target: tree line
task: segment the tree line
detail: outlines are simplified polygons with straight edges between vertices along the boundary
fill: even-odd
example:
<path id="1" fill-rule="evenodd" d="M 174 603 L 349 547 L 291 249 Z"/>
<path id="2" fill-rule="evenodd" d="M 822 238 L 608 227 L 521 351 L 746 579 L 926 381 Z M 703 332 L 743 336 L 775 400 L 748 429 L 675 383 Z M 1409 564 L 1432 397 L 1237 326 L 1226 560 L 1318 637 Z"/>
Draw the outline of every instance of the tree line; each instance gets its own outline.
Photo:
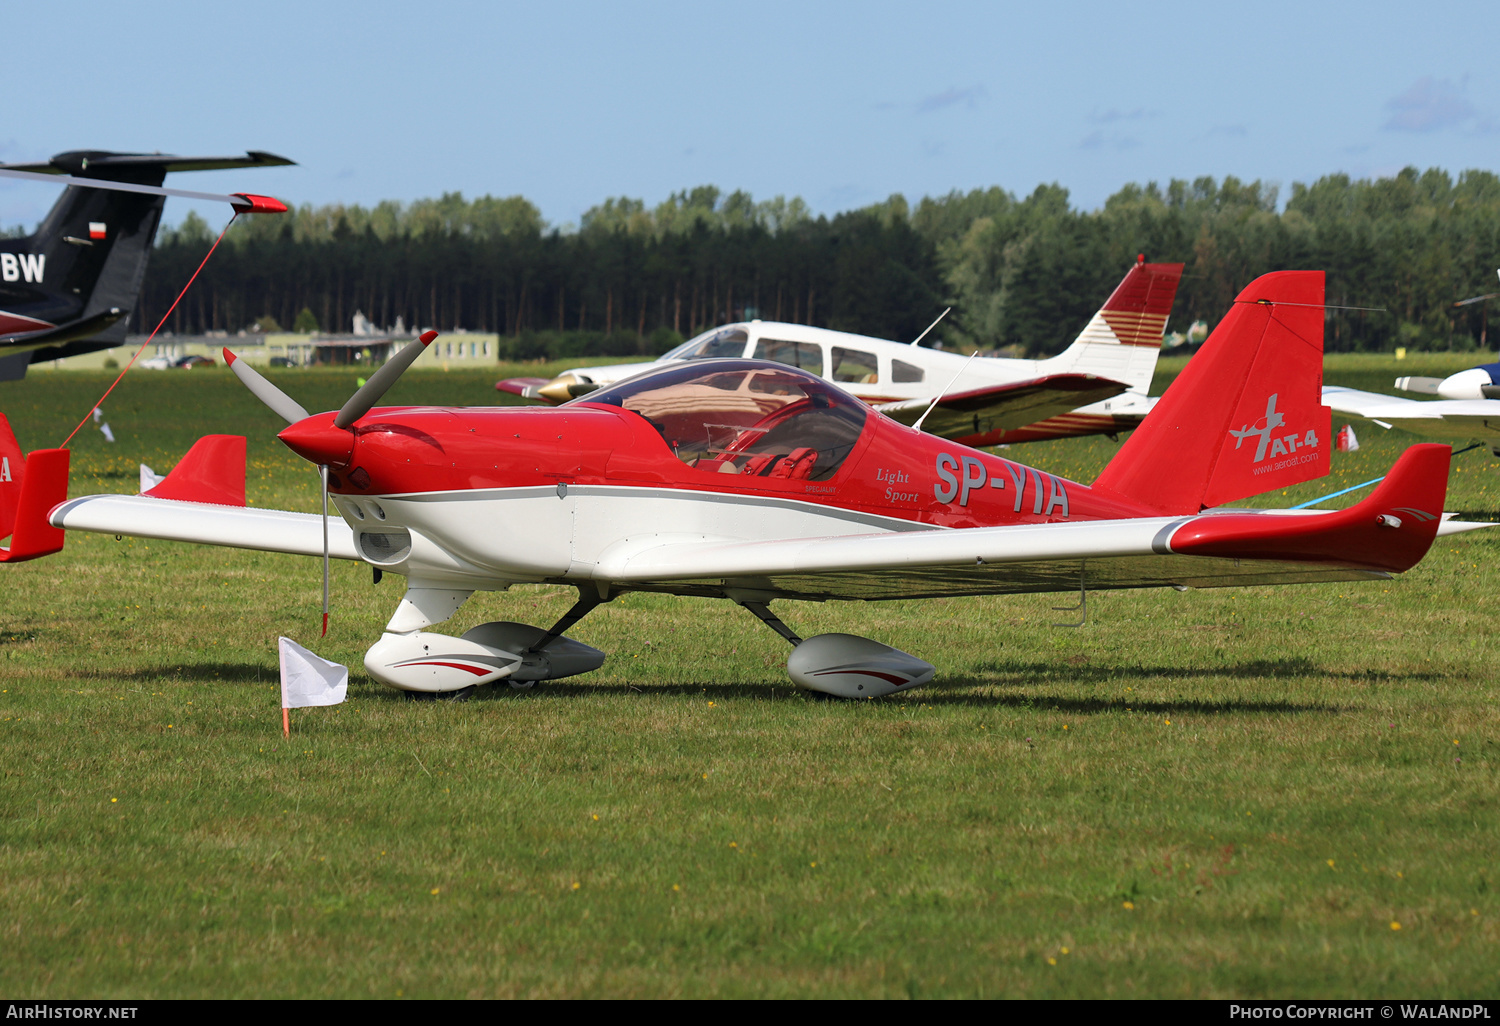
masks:
<path id="1" fill-rule="evenodd" d="M 762 200 L 705 186 L 677 193 L 653 208 L 633 198 L 610 199 L 586 212 L 579 226 L 551 227 L 524 197 L 466 199 L 457 192 L 408 204 L 303 206 L 284 216 L 254 216 L 238 221 L 166 327 L 179 333 L 299 326 L 346 332 L 357 309 L 375 323 L 495 332 L 514 341 L 506 355 L 559 355 L 525 342 L 545 335 L 569 350 L 650 353 L 716 324 L 752 317 L 798 322 L 901 340 L 915 337 L 942 309 L 954 307 L 936 335 L 949 345 L 1040 355 L 1055 353 L 1070 341 L 1136 258 L 1186 264 L 1168 330 L 1185 331 L 1192 321 L 1217 322 L 1238 290 L 1259 274 L 1289 267 L 1328 271 L 1328 350 L 1471 349 L 1487 341 L 1487 301 L 1457 307 L 1455 301 L 1496 290 L 1500 257 L 1500 177 L 1485 171 L 1408 170 L 1372 181 L 1337 174 L 1294 186 L 1283 208 L 1275 185 L 1227 178 L 1126 185 L 1095 211 L 1077 210 L 1061 185 L 1041 185 L 1023 199 L 998 187 L 924 198 L 912 207 L 903 196 L 832 216 L 813 216 L 801 199 Z M 153 327 L 213 241 L 206 223 L 193 214 L 160 234 L 146 279 L 136 330 Z"/>

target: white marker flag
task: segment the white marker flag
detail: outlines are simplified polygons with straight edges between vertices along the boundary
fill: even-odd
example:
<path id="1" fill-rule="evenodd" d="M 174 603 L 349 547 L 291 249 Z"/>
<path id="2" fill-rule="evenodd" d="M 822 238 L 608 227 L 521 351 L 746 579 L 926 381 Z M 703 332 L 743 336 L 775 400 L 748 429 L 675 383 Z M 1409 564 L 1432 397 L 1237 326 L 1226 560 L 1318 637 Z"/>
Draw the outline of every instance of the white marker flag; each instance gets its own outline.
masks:
<path id="1" fill-rule="evenodd" d="M 282 705 L 284 709 L 340 704 L 344 701 L 347 693 L 348 671 L 345 666 L 322 659 L 286 637 L 280 637 L 279 645 L 282 691 Z"/>
<path id="2" fill-rule="evenodd" d="M 165 481 L 165 475 L 158 475 L 147 465 L 143 463 L 139 465 L 140 479 L 140 492 L 144 493 Z"/>

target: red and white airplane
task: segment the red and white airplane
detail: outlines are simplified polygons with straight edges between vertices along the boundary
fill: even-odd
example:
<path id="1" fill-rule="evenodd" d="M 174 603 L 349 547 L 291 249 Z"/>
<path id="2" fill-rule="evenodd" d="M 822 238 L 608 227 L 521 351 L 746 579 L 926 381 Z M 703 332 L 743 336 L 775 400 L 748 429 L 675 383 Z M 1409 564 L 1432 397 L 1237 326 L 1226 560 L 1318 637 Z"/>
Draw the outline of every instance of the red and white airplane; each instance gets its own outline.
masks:
<path id="1" fill-rule="evenodd" d="M 817 375 L 773 362 L 742 359 L 691 361 L 643 373 L 556 408 L 373 408 L 435 332 L 405 348 L 336 412 L 311 415 L 241 361 L 231 363 L 243 381 L 290 424 L 278 437 L 323 469 L 340 518 L 244 508 L 244 438 L 218 435 L 200 440 L 166 480 L 142 496 L 98 495 L 66 500 L 67 450 L 34 451 L 24 463 L 7 430 L 0 440 L 7 467 L 0 488 L 0 531 L 15 531 L 9 560 L 60 550 L 67 529 L 357 560 L 408 578 L 408 590 L 364 664 L 375 678 L 409 692 L 452 693 L 501 679 L 518 686 L 593 670 L 606 655 L 563 634 L 593 608 L 631 590 L 723 598 L 743 605 L 793 645 L 787 669 L 798 686 L 845 697 L 878 697 L 929 682 L 933 665 L 872 640 L 837 633 L 802 639 L 768 608 L 775 600 L 860 600 L 1151 587 L 1190 588 L 1386 578 L 1418 563 L 1438 535 L 1471 528 L 1442 515 L 1451 449 L 1433 444 L 1412 446 L 1369 499 L 1342 511 L 1231 510 L 1212 507 L 1323 475 L 1329 464 L 1330 411 L 1320 403 L 1323 273 L 1281 271 L 1248 286 L 1200 352 L 1091 487 L 899 425 Z M 454 638 L 429 629 L 452 616 L 472 593 L 527 582 L 573 585 L 579 602 L 551 629 L 506 622 L 484 623 Z"/>
<path id="2" fill-rule="evenodd" d="M 691 361 L 740 357 L 765 359 L 793 366 L 830 380 L 891 418 L 970 446 L 987 446 L 1097 434 L 1115 435 L 1138 427 L 1154 401 L 1148 393 L 1183 265 L 1146 263 L 1142 255 L 1066 351 L 1045 360 L 975 357 L 928 348 L 897 342 L 804 325 L 757 320 L 727 325 L 696 336 L 653 362 L 592 366 L 567 371 L 552 379 L 514 378 L 498 381 L 496 389 L 556 405 L 647 371 Z"/>

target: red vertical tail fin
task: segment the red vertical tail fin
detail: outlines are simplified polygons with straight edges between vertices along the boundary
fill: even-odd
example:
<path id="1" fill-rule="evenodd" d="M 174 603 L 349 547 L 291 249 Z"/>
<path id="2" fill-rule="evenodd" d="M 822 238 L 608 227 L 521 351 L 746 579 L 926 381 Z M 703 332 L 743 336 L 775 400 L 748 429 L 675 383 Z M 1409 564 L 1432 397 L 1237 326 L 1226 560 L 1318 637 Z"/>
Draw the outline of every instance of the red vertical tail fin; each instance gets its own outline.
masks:
<path id="1" fill-rule="evenodd" d="M 1320 271 L 1287 271 L 1263 275 L 1243 290 L 1211 336 L 1094 484 L 1167 513 L 1188 513 L 1326 475 L 1329 467 L 1331 411 L 1321 403 L 1325 275 Z"/>

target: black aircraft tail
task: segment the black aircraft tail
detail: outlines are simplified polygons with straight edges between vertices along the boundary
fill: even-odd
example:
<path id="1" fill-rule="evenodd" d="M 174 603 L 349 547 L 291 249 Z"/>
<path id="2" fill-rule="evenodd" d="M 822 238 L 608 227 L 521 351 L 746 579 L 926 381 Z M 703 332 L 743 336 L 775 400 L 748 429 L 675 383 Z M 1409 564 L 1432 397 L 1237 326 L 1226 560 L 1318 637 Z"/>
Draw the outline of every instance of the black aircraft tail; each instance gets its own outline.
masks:
<path id="1" fill-rule="evenodd" d="M 0 381 L 20 379 L 31 362 L 55 359 L 113 347 L 124 341 L 138 297 L 166 197 L 69 183 L 33 236 L 0 240 Z M 57 155 L 45 164 L 0 164 L 0 170 L 59 175 L 158 188 L 169 172 L 288 165 L 294 162 L 272 154 L 252 151 L 241 157 L 182 157 L 160 154 L 127 154 L 98 151 L 75 151 Z"/>

